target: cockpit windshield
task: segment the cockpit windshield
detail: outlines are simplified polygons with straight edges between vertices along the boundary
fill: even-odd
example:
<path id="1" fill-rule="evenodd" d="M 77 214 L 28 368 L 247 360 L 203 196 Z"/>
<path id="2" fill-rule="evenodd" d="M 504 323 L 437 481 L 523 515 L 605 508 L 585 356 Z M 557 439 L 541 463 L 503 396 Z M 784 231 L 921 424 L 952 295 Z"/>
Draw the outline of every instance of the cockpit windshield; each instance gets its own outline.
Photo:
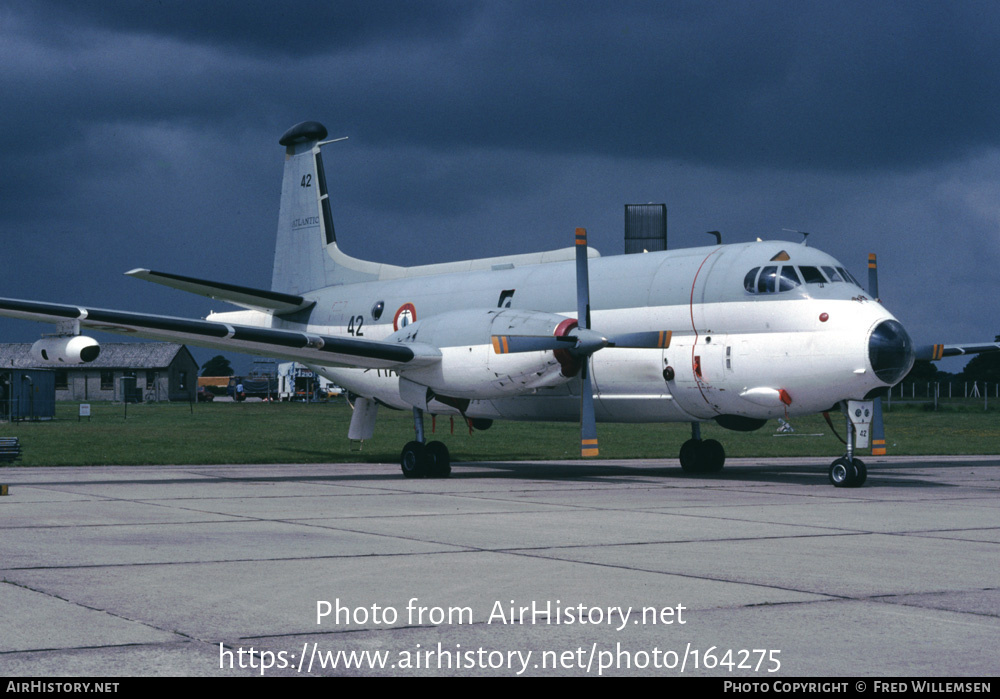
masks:
<path id="1" fill-rule="evenodd" d="M 849 283 L 861 287 L 852 275 L 843 267 L 824 266 L 813 266 L 783 264 L 751 268 L 744 278 L 744 287 L 747 292 L 754 294 L 777 293 L 793 289 L 803 284 L 820 284 Z"/>

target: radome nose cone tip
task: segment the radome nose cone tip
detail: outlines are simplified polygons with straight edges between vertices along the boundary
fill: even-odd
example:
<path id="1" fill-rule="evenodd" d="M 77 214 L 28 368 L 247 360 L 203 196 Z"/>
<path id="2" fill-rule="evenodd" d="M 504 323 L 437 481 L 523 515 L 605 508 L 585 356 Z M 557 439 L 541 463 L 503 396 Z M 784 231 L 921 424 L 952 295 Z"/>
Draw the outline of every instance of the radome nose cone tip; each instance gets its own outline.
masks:
<path id="1" fill-rule="evenodd" d="M 886 320 L 875 327 L 870 337 L 868 349 L 871 365 L 877 377 L 884 382 L 891 385 L 897 383 L 909 372 L 912 367 L 915 355 L 912 340 L 899 322 L 894 320 Z"/>

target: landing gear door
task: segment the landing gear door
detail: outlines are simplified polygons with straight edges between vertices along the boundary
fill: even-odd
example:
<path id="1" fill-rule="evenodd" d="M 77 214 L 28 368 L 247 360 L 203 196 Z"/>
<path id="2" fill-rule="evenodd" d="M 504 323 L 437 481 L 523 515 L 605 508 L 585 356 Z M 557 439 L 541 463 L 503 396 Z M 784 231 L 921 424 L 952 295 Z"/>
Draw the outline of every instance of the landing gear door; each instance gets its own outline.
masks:
<path id="1" fill-rule="evenodd" d="M 868 448 L 869 444 L 871 423 L 873 418 L 874 408 L 873 401 L 848 401 L 848 415 L 855 432 L 855 439 L 854 448 L 859 449 Z"/>

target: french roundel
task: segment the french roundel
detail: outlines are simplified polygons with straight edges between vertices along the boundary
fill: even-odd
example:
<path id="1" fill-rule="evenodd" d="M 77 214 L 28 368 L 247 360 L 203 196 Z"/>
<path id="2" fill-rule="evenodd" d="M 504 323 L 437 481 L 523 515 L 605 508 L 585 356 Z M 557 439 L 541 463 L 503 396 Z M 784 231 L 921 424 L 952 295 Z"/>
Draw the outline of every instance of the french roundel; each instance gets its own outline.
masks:
<path id="1" fill-rule="evenodd" d="M 405 303 L 396 311 L 393 322 L 394 331 L 397 331 L 415 321 L 416 321 L 416 313 L 414 305 L 411 303 Z"/>

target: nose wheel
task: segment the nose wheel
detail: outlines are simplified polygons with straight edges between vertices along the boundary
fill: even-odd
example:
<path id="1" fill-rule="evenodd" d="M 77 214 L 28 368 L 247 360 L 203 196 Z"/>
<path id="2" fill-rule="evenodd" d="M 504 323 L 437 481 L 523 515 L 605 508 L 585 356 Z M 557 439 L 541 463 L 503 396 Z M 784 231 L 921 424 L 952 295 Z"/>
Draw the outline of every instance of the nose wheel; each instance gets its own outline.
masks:
<path id="1" fill-rule="evenodd" d="M 845 457 L 841 457 L 832 463 L 829 470 L 829 480 L 836 487 L 859 487 L 863 485 L 867 478 L 867 469 L 864 463 L 860 459 Z"/>

